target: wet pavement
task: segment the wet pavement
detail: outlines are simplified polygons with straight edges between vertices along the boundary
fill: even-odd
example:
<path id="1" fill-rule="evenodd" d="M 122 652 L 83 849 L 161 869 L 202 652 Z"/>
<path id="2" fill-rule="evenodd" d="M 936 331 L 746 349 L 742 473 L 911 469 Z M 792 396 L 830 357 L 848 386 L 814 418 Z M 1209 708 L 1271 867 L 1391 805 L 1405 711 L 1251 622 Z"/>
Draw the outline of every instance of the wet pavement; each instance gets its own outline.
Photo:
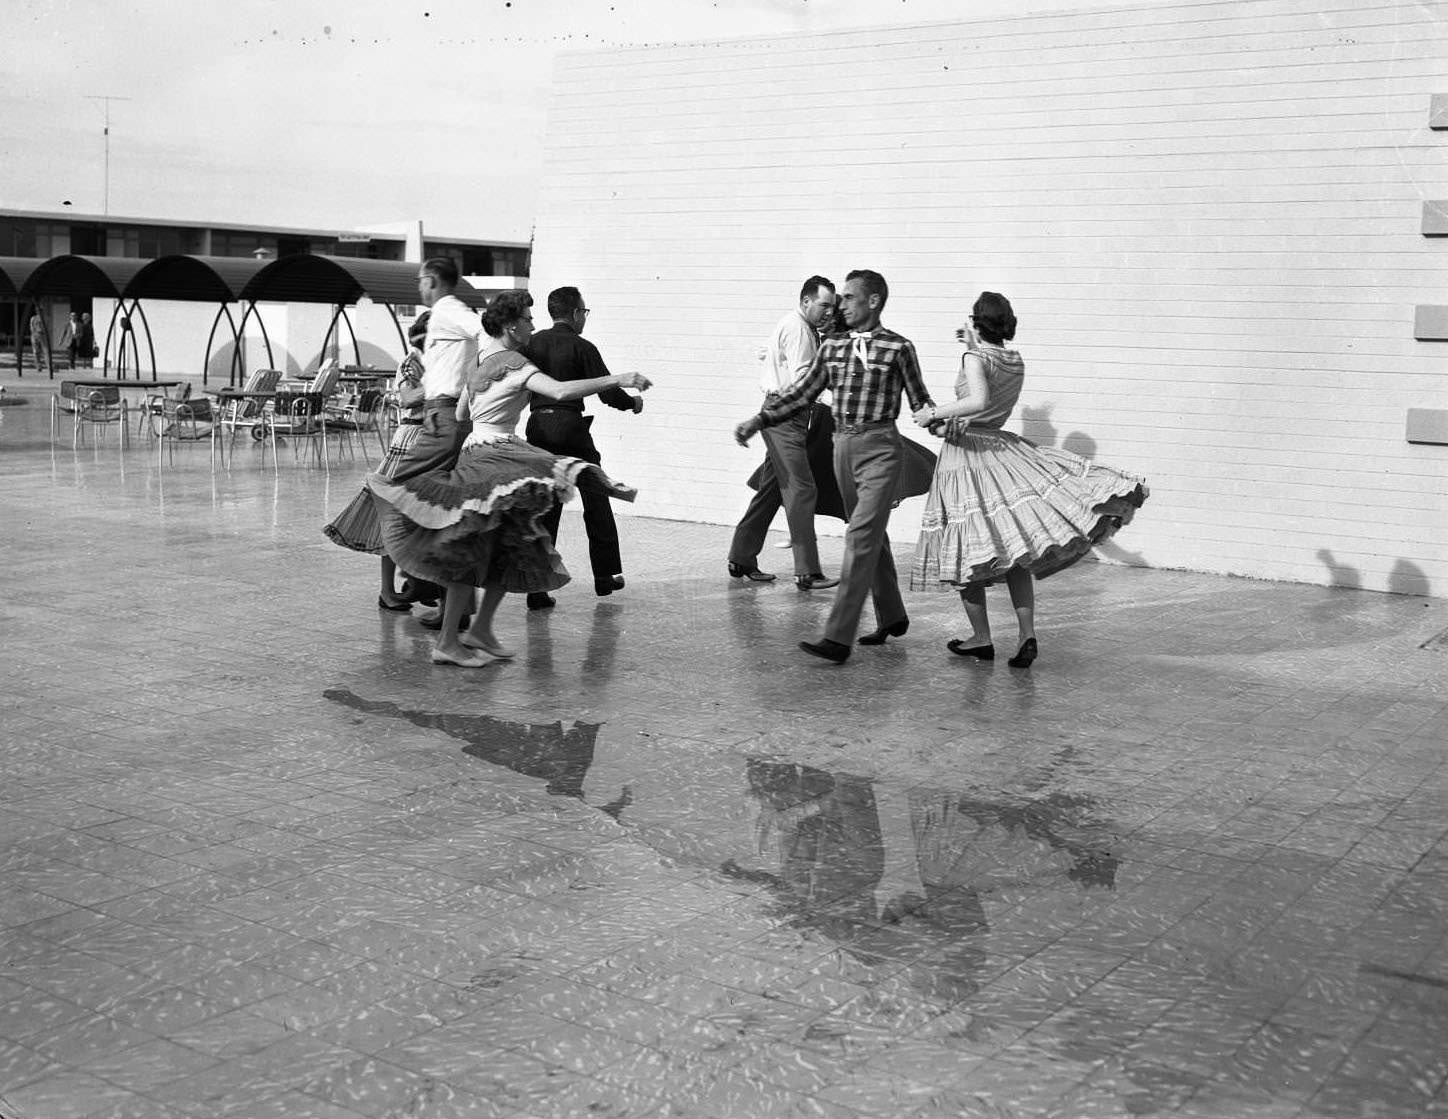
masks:
<path id="1" fill-rule="evenodd" d="M 417 620 L 376 610 L 376 563 L 327 543 L 319 526 L 353 497 L 364 464 L 260 466 L 250 446 L 214 475 L 204 447 L 184 447 L 164 470 L 147 444 L 52 448 L 45 396 L 8 381 L 30 404 L 0 409 L 0 567 L 5 573 L 0 731 L 0 1115 L 7 1119 L 526 1117 L 1349 1117 L 1448 1113 L 1447 602 L 1087 563 L 1040 587 L 1041 658 L 1026 672 L 951 656 L 942 646 L 964 629 L 953 595 L 909 595 L 910 633 L 838 667 L 804 657 L 793 642 L 818 635 L 830 594 L 733 582 L 723 574 L 729 527 L 622 519 L 628 588 L 605 600 L 592 596 L 578 514 L 565 515 L 561 550 L 578 578 L 549 613 L 506 603 L 498 627 L 520 656 L 473 672 L 433 666 Z M 1000 591 L 997 642 L 1009 646 L 1014 629 Z"/>

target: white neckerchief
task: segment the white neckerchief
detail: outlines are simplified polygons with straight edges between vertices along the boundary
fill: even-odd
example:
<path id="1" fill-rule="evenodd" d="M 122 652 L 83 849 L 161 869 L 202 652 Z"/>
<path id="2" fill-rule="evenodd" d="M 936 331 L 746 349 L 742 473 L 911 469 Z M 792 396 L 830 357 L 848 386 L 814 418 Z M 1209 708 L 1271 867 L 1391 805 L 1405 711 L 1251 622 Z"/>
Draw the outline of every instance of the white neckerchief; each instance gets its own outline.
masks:
<path id="1" fill-rule="evenodd" d="M 851 331 L 849 335 L 852 341 L 852 356 L 856 357 L 867 370 L 869 366 L 868 351 L 869 341 L 873 335 L 873 331 Z"/>

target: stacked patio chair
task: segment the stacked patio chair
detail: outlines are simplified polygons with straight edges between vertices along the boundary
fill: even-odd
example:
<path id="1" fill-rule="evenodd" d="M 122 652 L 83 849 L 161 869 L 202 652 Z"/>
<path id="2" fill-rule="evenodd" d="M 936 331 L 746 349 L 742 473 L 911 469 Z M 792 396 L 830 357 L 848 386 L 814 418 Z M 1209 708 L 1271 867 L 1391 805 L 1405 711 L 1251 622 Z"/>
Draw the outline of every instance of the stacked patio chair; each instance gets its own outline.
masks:
<path id="1" fill-rule="evenodd" d="M 222 394 L 215 422 L 217 439 L 225 439 L 221 457 L 223 465 L 229 465 L 228 456 L 233 449 L 238 430 L 247 430 L 256 441 L 264 440 L 270 401 L 259 397 L 247 396 L 228 398 Z M 273 393 L 282 377 L 281 370 L 263 369 L 251 373 L 242 387 L 242 393 Z"/>

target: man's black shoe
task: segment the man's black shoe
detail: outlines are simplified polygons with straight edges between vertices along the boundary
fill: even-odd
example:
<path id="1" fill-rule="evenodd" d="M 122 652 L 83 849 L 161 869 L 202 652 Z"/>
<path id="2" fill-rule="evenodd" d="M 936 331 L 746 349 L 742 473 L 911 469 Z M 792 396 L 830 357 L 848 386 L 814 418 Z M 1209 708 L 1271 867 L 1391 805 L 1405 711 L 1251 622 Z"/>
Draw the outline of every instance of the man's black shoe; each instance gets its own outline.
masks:
<path id="1" fill-rule="evenodd" d="M 798 647 L 814 656 L 831 661 L 837 664 L 844 663 L 850 655 L 851 651 L 850 646 L 828 639 L 823 639 L 817 643 L 805 642 L 800 642 Z"/>

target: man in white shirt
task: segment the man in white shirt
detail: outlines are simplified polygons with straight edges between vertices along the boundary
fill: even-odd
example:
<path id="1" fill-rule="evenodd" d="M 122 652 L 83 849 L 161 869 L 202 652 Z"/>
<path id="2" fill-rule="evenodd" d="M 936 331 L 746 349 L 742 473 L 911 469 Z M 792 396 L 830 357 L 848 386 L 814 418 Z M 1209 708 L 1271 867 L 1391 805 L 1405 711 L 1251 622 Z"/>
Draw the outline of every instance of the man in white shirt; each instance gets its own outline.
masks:
<path id="1" fill-rule="evenodd" d="M 425 366 L 421 386 L 425 397 L 420 433 L 391 475 L 393 482 L 454 466 L 472 423 L 457 418 L 457 406 L 466 375 L 477 367 L 481 326 L 479 315 L 454 294 L 460 279 L 456 264 L 449 258 L 435 257 L 420 264 L 417 277 L 420 299 L 430 310 L 423 360 Z M 436 615 L 422 618 L 422 625 L 436 629 L 441 617 L 440 609 Z"/>
<path id="2" fill-rule="evenodd" d="M 839 581 L 822 575 L 814 526 L 816 488 L 805 448 L 810 415 L 808 410 L 791 419 L 761 431 L 773 476 L 763 479 L 731 539 L 728 568 L 730 576 L 757 582 L 772 582 L 776 576 L 759 570 L 757 560 L 776 512 L 784 506 L 793 553 L 796 585 L 802 590 L 833 588 Z M 837 291 L 827 278 L 812 275 L 801 288 L 798 306 L 778 322 L 769 341 L 760 382 L 767 406 L 808 370 L 819 347 L 818 330 L 834 311 Z"/>
<path id="3" fill-rule="evenodd" d="M 460 277 L 454 261 L 446 258 L 430 258 L 419 267 L 418 280 L 420 299 L 430 310 L 423 360 L 425 368 L 421 384 L 425 399 L 422 431 L 392 478 L 398 480 L 454 465 L 466 433 L 456 417 L 456 409 L 466 375 L 478 365 L 480 316 L 454 294 Z"/>

